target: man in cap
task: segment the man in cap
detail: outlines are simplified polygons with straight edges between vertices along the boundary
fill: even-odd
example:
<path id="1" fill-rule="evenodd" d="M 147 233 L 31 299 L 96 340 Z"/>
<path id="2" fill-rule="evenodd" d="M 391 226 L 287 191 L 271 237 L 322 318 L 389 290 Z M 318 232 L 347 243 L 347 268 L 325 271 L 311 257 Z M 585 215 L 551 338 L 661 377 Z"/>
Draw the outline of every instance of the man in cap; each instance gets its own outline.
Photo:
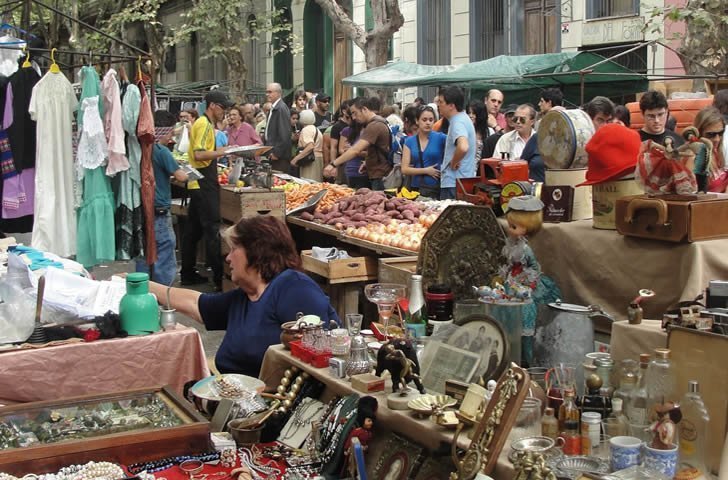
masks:
<path id="1" fill-rule="evenodd" d="M 325 93 L 320 93 L 315 98 L 315 107 L 313 110 L 315 117 L 315 126 L 320 129 L 324 129 L 328 127 L 332 121 L 332 115 L 330 111 L 330 96 Z"/>
<path id="2" fill-rule="evenodd" d="M 269 157 L 272 162 L 273 168 L 287 174 L 290 169 L 290 161 L 292 150 L 291 145 L 291 132 L 290 111 L 285 103 L 282 99 L 282 89 L 280 83 L 272 83 L 267 86 L 266 93 L 267 98 L 271 105 L 270 111 L 267 115 L 266 125 L 264 133 L 265 145 L 274 147 L 270 152 Z"/>
<path id="3" fill-rule="evenodd" d="M 220 215 L 220 187 L 217 176 L 217 160 L 226 154 L 224 147 L 217 147 L 215 140 L 215 124 L 223 120 L 226 109 L 234 105 L 225 94 L 214 89 L 205 96 L 206 109 L 203 115 L 194 122 L 190 134 L 189 163 L 203 175 L 202 179 L 188 182 L 188 187 L 190 199 L 186 226 L 183 234 L 182 253 L 181 283 L 187 286 L 208 281 L 195 270 L 197 255 L 197 245 L 200 239 L 204 239 L 207 261 L 213 272 L 213 281 L 217 289 L 221 289 L 222 275 L 221 245 L 219 233 Z"/>

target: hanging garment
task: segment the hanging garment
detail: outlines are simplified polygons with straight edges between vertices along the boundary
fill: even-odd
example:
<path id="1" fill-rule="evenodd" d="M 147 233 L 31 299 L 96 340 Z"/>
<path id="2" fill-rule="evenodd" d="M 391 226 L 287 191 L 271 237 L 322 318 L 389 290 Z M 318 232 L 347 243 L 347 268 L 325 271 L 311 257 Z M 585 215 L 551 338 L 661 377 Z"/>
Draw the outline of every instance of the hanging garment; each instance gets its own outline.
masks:
<path id="1" fill-rule="evenodd" d="M 80 101 L 85 98 L 96 97 L 101 98 L 102 95 L 100 78 L 95 68 L 90 66 L 83 66 L 78 74 L 80 81 L 82 91 Z M 79 131 L 82 131 L 84 120 L 84 113 L 82 103 L 79 102 L 77 116 L 77 123 Z M 103 104 L 99 102 L 98 109 L 98 113 L 101 118 L 103 118 L 105 114 L 105 110 Z"/>
<path id="2" fill-rule="evenodd" d="M 78 212 L 78 251 L 76 260 L 87 268 L 108 261 L 113 261 L 115 257 L 114 198 L 109 177 L 105 175 L 105 166 L 85 170 L 83 182 L 83 203 Z"/>
<path id="3" fill-rule="evenodd" d="M 141 96 L 139 120 L 137 127 L 137 134 L 142 150 L 140 169 L 141 177 L 141 189 L 142 207 L 144 222 L 145 246 L 145 259 L 148 265 L 154 264 L 157 259 L 155 234 L 154 229 L 155 215 L 154 206 L 155 180 L 153 172 L 152 159 L 155 129 L 153 115 L 149 99 L 146 92 L 144 83 L 140 79 L 137 83 Z"/>
<path id="4" fill-rule="evenodd" d="M 72 131 L 73 113 L 79 105 L 71 83 L 62 73 L 55 74 L 48 72 L 33 88 L 29 109 L 31 118 L 37 122 L 37 143 L 36 166 L 38 173 L 35 178 L 35 194 L 43 201 L 35 202 L 34 211 L 35 219 L 32 234 L 32 246 L 37 249 L 51 252 L 63 257 L 68 257 L 76 253 L 76 215 L 73 196 L 74 166 L 72 150 Z"/>
<path id="5" fill-rule="evenodd" d="M 126 133 L 127 139 L 126 141 L 130 168 L 119 174 L 119 187 L 116 208 L 116 241 L 117 249 L 116 256 L 117 260 L 130 260 L 130 259 L 144 256 L 144 242 L 141 200 L 141 176 L 140 172 L 141 148 L 136 134 L 141 102 L 140 90 L 134 84 L 127 84 L 125 88 L 122 106 L 122 125 Z"/>
<path id="6" fill-rule="evenodd" d="M 105 75 L 102 84 L 103 103 L 105 111 L 104 122 L 104 128 L 109 147 L 108 164 L 106 170 L 106 175 L 113 176 L 120 172 L 130 168 L 129 162 L 126 156 L 126 149 L 124 141 L 124 130 L 122 124 L 122 111 L 120 91 L 116 72 L 112 67 Z"/>
<path id="7" fill-rule="evenodd" d="M 14 48 L 4 48 L 0 49 L 0 75 L 8 77 L 10 76 L 18 70 L 18 59 L 24 56 L 22 49 L 27 43 L 23 40 L 10 35 L 4 35 L 0 37 L 0 45 L 7 47 L 16 47 Z"/>
<path id="8" fill-rule="evenodd" d="M 106 164 L 106 160 L 108 153 L 108 147 L 101 118 L 98 113 L 99 96 L 84 98 L 81 102 L 81 108 L 84 113 L 85 120 L 81 132 L 77 154 L 77 162 L 80 167 L 87 169 L 93 169 Z"/>
<path id="9" fill-rule="evenodd" d="M 5 124 L 8 134 L 17 172 L 21 172 L 25 169 L 35 167 L 36 157 L 36 122 L 30 117 L 29 106 L 34 87 L 41 78 L 33 68 L 29 67 L 20 69 L 9 78 L 8 95 L 12 94 L 12 103 L 6 103 L 6 112 L 9 105 L 12 109 L 12 121 Z"/>

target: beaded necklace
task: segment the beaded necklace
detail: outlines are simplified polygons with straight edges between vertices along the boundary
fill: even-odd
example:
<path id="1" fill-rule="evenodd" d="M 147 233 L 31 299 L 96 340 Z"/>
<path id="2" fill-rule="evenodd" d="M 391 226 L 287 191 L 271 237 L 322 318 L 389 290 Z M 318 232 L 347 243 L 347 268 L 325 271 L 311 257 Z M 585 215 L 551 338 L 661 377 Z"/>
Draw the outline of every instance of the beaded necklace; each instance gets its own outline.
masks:
<path id="1" fill-rule="evenodd" d="M 126 468 L 131 474 L 136 475 L 143 471 L 150 473 L 158 472 L 179 464 L 186 460 L 198 460 L 204 463 L 214 461 L 220 459 L 220 452 L 214 451 L 201 454 L 177 456 L 149 462 L 132 464 Z"/>
<path id="2" fill-rule="evenodd" d="M 300 429 L 309 425 L 318 417 L 319 413 L 323 411 L 326 405 L 322 404 L 317 406 L 317 402 L 309 398 L 305 398 L 294 412 L 292 419 L 288 422 L 285 432 L 281 432 L 281 436 L 278 441 L 284 441 L 293 438 Z"/>
<path id="3" fill-rule="evenodd" d="M 255 480 L 264 480 L 277 478 L 281 473 L 280 469 L 269 465 L 263 465 L 258 463 L 254 460 L 254 456 L 251 450 L 247 448 L 240 448 L 238 451 L 241 465 L 246 466 L 250 471 Z"/>

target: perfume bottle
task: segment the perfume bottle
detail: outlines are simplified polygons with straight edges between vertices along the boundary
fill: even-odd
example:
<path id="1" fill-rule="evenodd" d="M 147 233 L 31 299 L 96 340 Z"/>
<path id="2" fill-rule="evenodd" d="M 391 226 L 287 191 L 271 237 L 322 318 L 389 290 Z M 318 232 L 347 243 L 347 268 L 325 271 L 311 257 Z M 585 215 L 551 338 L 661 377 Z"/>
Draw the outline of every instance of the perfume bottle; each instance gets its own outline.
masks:
<path id="1" fill-rule="evenodd" d="M 707 430 L 710 419 L 704 403 L 699 391 L 698 381 L 690 380 L 688 384 L 688 392 L 684 395 L 680 405 L 682 418 L 678 424 L 679 434 L 679 470 L 691 469 L 702 474 L 707 472 L 705 461 L 706 439 Z"/>

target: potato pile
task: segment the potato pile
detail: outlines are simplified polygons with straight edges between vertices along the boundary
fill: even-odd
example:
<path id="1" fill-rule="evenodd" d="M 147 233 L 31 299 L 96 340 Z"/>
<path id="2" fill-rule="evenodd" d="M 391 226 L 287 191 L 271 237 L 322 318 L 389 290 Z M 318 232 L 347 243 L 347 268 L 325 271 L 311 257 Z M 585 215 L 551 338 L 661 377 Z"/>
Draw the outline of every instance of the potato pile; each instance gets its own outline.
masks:
<path id="1" fill-rule="evenodd" d="M 340 199 L 330 207 L 318 210 L 313 214 L 305 212 L 300 215 L 302 219 L 326 224 L 345 231 L 347 235 L 385 245 L 417 251 L 422 238 L 436 217 L 436 213 L 426 211 L 424 204 L 403 198 L 387 198 L 383 192 L 363 188 L 356 191 L 354 195 Z"/>

